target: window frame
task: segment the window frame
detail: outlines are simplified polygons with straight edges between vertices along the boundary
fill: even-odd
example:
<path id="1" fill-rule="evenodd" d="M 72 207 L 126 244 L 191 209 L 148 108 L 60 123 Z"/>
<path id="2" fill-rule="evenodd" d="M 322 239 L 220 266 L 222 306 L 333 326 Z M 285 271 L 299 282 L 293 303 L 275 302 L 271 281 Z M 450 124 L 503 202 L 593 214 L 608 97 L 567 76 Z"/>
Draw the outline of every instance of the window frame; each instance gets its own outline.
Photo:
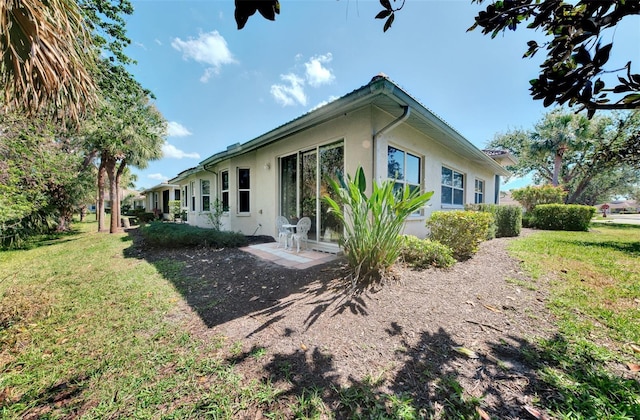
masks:
<path id="1" fill-rule="evenodd" d="M 185 184 L 183 188 L 183 191 L 181 203 L 183 208 L 187 208 L 187 210 L 189 206 L 188 203 L 188 189 L 189 189 L 188 185 Z"/>
<path id="2" fill-rule="evenodd" d="M 395 184 L 402 184 L 403 188 L 417 187 L 419 191 L 422 191 L 423 157 L 414 153 L 410 152 L 405 149 L 389 144 L 387 147 L 387 179 L 395 182 Z M 403 154 L 402 171 L 402 178 L 390 177 L 389 168 L 389 155 L 390 149 L 392 149 Z M 418 159 L 418 166 L 417 183 L 407 179 L 408 156 Z M 410 215 L 410 217 L 418 217 L 423 216 L 424 212 L 423 207 Z"/>
<path id="3" fill-rule="evenodd" d="M 223 213 L 228 214 L 230 207 L 229 198 L 230 190 L 229 188 L 230 184 L 229 175 L 229 170 L 225 169 L 220 172 L 220 186 L 221 202 Z M 225 181 L 226 183 L 226 189 L 225 186 Z"/>
<path id="4" fill-rule="evenodd" d="M 466 174 L 450 167 L 442 164 L 441 169 L 441 195 L 440 199 L 442 208 L 464 208 L 466 195 L 465 192 L 465 182 Z M 444 181 L 443 177 L 443 173 L 445 169 L 451 171 L 451 182 L 448 186 Z M 446 188 L 451 190 L 450 194 L 451 200 L 450 202 L 444 202 L 444 195 L 445 197 L 444 190 Z M 454 181 L 456 174 L 462 178 L 461 187 L 456 187 Z M 455 195 L 456 190 L 461 192 L 462 202 L 456 204 Z"/>
<path id="5" fill-rule="evenodd" d="M 246 167 L 238 167 L 236 171 L 237 177 L 236 183 L 237 189 L 237 215 L 250 215 L 251 211 L 251 172 L 250 168 Z M 248 177 L 248 186 L 245 188 L 241 188 L 241 182 L 243 182 L 243 178 L 241 175 L 241 171 L 247 171 Z M 245 211 L 243 208 L 243 205 L 246 202 L 247 207 Z M 246 201 L 241 197 L 246 194 Z"/>
<path id="6" fill-rule="evenodd" d="M 480 204 L 484 203 L 485 195 L 485 191 L 486 183 L 484 180 L 476 178 L 474 184 L 474 203 L 476 204 Z M 480 188 L 478 188 L 478 185 L 480 185 Z M 480 196 L 480 199 L 478 199 L 478 196 Z"/>
<path id="7" fill-rule="evenodd" d="M 201 212 L 211 212 L 211 193 L 210 195 L 211 188 L 211 184 L 210 180 L 204 179 L 200 179 L 200 192 Z M 205 194 L 205 182 L 207 185 L 207 191 Z"/>
<path id="8" fill-rule="evenodd" d="M 195 181 L 190 181 L 190 185 L 189 186 L 191 191 L 191 195 L 190 196 L 191 198 L 190 209 L 193 212 L 197 211 L 196 210 L 196 206 L 195 187 Z"/>

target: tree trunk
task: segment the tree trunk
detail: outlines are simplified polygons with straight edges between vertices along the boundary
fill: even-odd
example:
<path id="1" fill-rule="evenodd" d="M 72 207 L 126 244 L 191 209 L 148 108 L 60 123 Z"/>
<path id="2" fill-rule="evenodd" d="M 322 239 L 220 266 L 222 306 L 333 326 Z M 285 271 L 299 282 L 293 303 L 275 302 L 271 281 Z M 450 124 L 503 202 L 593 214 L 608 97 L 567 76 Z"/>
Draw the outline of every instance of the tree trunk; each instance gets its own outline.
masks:
<path id="1" fill-rule="evenodd" d="M 554 160 L 554 168 L 552 181 L 552 185 L 556 188 L 559 184 L 559 176 L 562 164 L 563 152 L 558 151 L 555 155 Z"/>
<path id="2" fill-rule="evenodd" d="M 105 171 L 107 175 L 109 182 L 109 187 L 111 206 L 111 219 L 109 231 L 111 233 L 117 233 L 119 230 L 117 213 L 116 212 L 117 210 L 118 194 L 116 182 L 116 159 L 111 156 L 102 156 L 105 163 Z"/>
<path id="3" fill-rule="evenodd" d="M 125 169 L 127 164 L 126 159 L 122 159 L 118 165 L 115 178 L 116 190 L 118 194 L 117 205 L 117 226 L 121 226 L 121 204 L 119 199 L 120 195 L 120 191 L 121 183 L 120 185 L 122 175 Z M 113 213 L 111 217 L 114 217 Z"/>
<path id="4" fill-rule="evenodd" d="M 102 159 L 98 171 L 98 193 L 96 211 L 96 216 L 98 223 L 98 231 L 102 232 L 106 231 L 105 224 L 105 182 L 106 174 L 105 163 Z"/>

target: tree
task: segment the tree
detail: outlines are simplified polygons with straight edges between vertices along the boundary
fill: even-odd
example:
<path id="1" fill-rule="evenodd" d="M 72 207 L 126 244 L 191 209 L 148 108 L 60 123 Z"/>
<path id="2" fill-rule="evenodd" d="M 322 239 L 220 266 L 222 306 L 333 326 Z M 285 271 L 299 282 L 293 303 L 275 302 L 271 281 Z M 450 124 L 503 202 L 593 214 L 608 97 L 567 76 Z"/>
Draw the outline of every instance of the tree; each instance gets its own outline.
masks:
<path id="1" fill-rule="evenodd" d="M 0 7 L 0 49 L 2 53 L 0 64 L 0 81 L 6 104 L 12 108 L 25 111 L 30 115 L 41 112 L 64 118 L 69 116 L 76 120 L 95 100 L 95 85 L 91 75 L 95 54 L 82 12 L 74 0 L 7 0 Z"/>
<path id="2" fill-rule="evenodd" d="M 628 153 L 630 143 L 636 140 L 636 134 L 640 129 L 640 111 L 619 113 L 608 116 L 597 116 L 590 120 L 585 117 L 560 109 L 549 113 L 530 130 L 519 129 L 495 136 L 487 147 L 507 149 L 518 158 L 518 164 L 509 168 L 516 176 L 526 176 L 532 173 L 535 184 L 561 185 L 567 192 L 566 203 L 591 204 L 627 190 L 640 179 L 640 155 Z"/>
<path id="3" fill-rule="evenodd" d="M 98 179 L 98 203 L 97 214 L 99 231 L 105 230 L 104 221 L 104 203 L 107 181 L 112 204 L 110 232 L 115 234 L 120 228 L 120 204 L 118 200 L 122 176 L 129 164 L 144 169 L 150 160 L 161 158 L 161 148 L 164 142 L 166 123 L 161 114 L 150 101 L 150 92 L 144 89 L 123 66 L 117 65 L 106 59 L 101 63 L 102 71 L 99 83 L 103 98 L 101 107 L 97 109 L 91 120 L 86 122 L 83 131 L 87 141 L 87 148 L 95 151 L 99 158 Z"/>
<path id="4" fill-rule="evenodd" d="M 62 231 L 67 230 L 75 209 L 89 201 L 93 195 L 95 174 L 95 170 L 82 145 L 81 139 L 60 130 L 45 117 L 37 118 L 18 113 L 3 113 L 0 118 L 0 129 L 3 134 L 0 138 L 0 214 L 0 237 L 13 243 L 33 234 L 46 233 L 51 229 Z M 5 246 L 8 241 L 2 240 Z"/>
<path id="5" fill-rule="evenodd" d="M 579 110 L 586 109 L 589 118 L 598 110 L 640 109 L 640 74 L 631 74 L 631 61 L 615 69 L 606 69 L 614 42 L 603 45 L 601 41 L 606 30 L 614 28 L 623 18 L 640 14 L 640 1 L 607 0 L 567 2 L 559 0 L 506 0 L 494 1 L 478 14 L 470 31 L 481 26 L 483 34 L 491 34 L 492 38 L 508 29 L 515 30 L 523 23 L 528 23 L 527 28 L 541 31 L 552 39 L 540 46 L 535 40 L 530 40 L 524 57 L 532 57 L 542 49 L 547 49 L 547 58 L 541 66 L 541 72 L 537 79 L 531 80 L 531 93 L 534 99 L 543 99 L 545 107 L 554 104 L 580 105 Z M 472 0 L 473 3 L 482 4 L 486 0 Z M 617 85 L 608 86 L 612 78 Z M 609 94 L 615 94 L 613 102 Z"/>

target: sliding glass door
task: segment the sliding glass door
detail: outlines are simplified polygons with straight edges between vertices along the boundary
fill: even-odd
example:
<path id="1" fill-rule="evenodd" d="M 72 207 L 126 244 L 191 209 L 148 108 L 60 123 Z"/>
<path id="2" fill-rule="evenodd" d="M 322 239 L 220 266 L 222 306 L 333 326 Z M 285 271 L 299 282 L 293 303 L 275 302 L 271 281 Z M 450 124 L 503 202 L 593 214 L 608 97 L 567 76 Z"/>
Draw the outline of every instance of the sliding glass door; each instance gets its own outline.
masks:
<path id="1" fill-rule="evenodd" d="M 310 241 L 337 243 L 339 236 L 342 232 L 342 226 L 339 220 L 332 214 L 328 212 L 328 206 L 321 198 L 326 195 L 335 196 L 327 182 L 327 177 L 335 177 L 342 174 L 344 170 L 344 146 L 342 141 L 299 152 L 280 158 L 280 213 L 285 216 L 294 224 L 300 217 L 310 217 L 312 225 L 308 235 Z"/>

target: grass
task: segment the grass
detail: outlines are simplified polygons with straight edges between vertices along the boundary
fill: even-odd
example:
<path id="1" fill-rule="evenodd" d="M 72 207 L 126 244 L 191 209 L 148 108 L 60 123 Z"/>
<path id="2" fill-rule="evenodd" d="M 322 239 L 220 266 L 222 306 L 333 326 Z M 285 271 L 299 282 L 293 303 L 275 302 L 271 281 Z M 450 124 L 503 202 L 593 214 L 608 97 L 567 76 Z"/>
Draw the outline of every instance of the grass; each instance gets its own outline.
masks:
<path id="1" fill-rule="evenodd" d="M 557 394 L 557 398 L 545 402 L 557 418 L 566 419 L 598 418 L 623 419 L 640 418 L 640 384 L 637 379 L 626 379 L 617 373 L 629 363 L 639 363 L 639 357 L 628 344 L 640 342 L 640 226 L 596 224 L 589 232 L 540 232 L 511 243 L 510 252 L 521 260 L 533 278 L 551 277 L 549 309 L 557 316 L 559 332 L 554 338 L 537 343 L 541 353 L 532 356 L 539 367 L 540 376 Z"/>
<path id="2" fill-rule="evenodd" d="M 20 418 L 26 416 L 61 418 L 81 414 L 88 418 L 123 417 L 148 418 L 164 413 L 169 417 L 180 418 L 205 413 L 231 418 L 238 407 L 256 402 L 252 395 L 262 395 L 239 387 L 231 367 L 207 356 L 219 342 L 204 343 L 193 338 L 178 324 L 168 321 L 167 316 L 174 310 L 181 296 L 154 266 L 143 261 L 124 257 L 122 251 L 130 245 L 125 234 L 110 235 L 93 233 L 96 223 L 77 224 L 82 232 L 28 250 L 0 252 L 0 394 L 0 418 Z M 180 265 L 166 260 L 167 272 L 179 275 Z"/>
<path id="3" fill-rule="evenodd" d="M 243 341 L 229 342 L 223 337 L 198 338 L 175 315 L 184 301 L 173 285 L 181 281 L 182 263 L 167 260 L 151 264 L 146 261 L 125 256 L 131 243 L 125 234 L 97 234 L 95 222 L 77 224 L 75 234 L 43 239 L 27 250 L 0 252 L 0 418 L 15 419 L 27 417 L 62 418 L 239 418 L 255 407 L 270 418 L 331 418 L 334 414 L 325 399 L 329 393 L 337 397 L 340 413 L 350 418 L 476 418 L 483 400 L 469 396 L 453 375 L 428 378 L 436 386 L 435 408 L 421 407 L 408 395 L 382 393 L 378 378 L 367 378 L 348 387 L 295 388 L 295 371 L 289 358 L 274 364 L 275 376 L 282 378 L 279 384 L 240 377 L 231 360 L 247 357 L 258 362 L 272 356 L 266 348 L 254 347 L 243 355 Z M 535 349 L 522 353 L 536 368 L 536 374 L 547 385 L 535 404 L 559 419 L 605 418 L 610 419 L 640 418 L 640 383 L 611 369 L 640 361 L 628 343 L 640 343 L 640 228 L 599 224 L 589 232 L 540 232 L 511 242 L 510 252 L 523 261 L 523 266 L 535 278 L 532 284 L 513 279 L 506 280 L 521 287 L 550 288 L 550 307 L 559 320 L 557 336 L 535 343 Z M 223 346 L 232 357 L 228 360 L 218 355 Z M 553 278 L 548 287 L 546 277 Z"/>

